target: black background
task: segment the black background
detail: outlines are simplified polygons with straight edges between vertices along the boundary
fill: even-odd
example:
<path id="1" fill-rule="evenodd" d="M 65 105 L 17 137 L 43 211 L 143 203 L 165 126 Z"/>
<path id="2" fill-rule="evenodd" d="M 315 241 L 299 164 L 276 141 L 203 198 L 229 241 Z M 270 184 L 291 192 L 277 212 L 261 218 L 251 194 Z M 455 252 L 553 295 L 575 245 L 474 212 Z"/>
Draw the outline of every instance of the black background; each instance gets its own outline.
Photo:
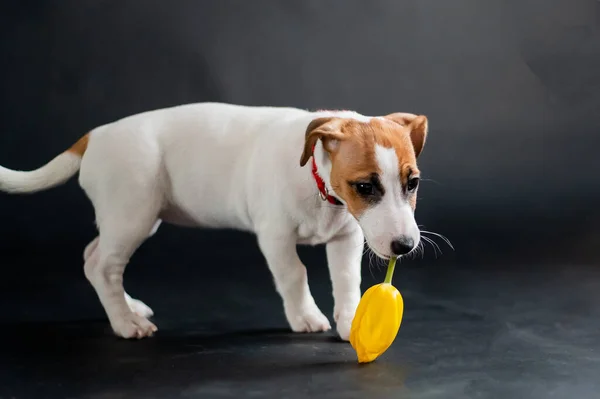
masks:
<path id="1" fill-rule="evenodd" d="M 419 163 L 425 178 L 419 193 L 417 219 L 425 228 L 448 236 L 456 250 L 437 240 L 443 255 L 428 246 L 424 258 L 404 262 L 396 278 L 398 287 L 407 290 L 407 307 L 418 298 L 481 295 L 497 310 L 499 289 L 523 293 L 533 309 L 543 309 L 556 290 L 584 295 L 586 312 L 593 312 L 592 293 L 598 287 L 596 274 L 600 188 L 600 134 L 600 2 L 588 0 L 475 0 L 265 1 L 62 1 L 3 1 L 0 5 L 0 164 L 13 169 L 33 169 L 42 165 L 94 127 L 137 112 L 190 102 L 217 101 L 251 105 L 279 105 L 313 109 L 332 108 L 353 109 L 366 114 L 384 114 L 399 111 L 422 113 L 430 118 L 430 136 Z M 182 229 L 165 225 L 135 255 L 126 275 L 126 289 L 155 309 L 160 330 L 198 328 L 215 331 L 234 322 L 255 328 L 286 327 L 279 301 L 253 236 L 237 232 Z M 0 320 L 11 323 L 95 320 L 105 329 L 104 314 L 82 272 L 82 249 L 95 235 L 92 208 L 74 178 L 65 186 L 31 196 L 0 195 Z M 301 249 L 321 309 L 331 317 L 331 301 L 323 247 Z M 365 258 L 363 288 L 383 278 L 381 267 Z M 485 286 L 498 275 L 510 275 L 508 286 Z M 60 327 L 41 324 L 46 333 L 61 336 Z M 585 292 L 570 279 L 588 284 Z M 269 318 L 261 318 L 269 308 Z"/>

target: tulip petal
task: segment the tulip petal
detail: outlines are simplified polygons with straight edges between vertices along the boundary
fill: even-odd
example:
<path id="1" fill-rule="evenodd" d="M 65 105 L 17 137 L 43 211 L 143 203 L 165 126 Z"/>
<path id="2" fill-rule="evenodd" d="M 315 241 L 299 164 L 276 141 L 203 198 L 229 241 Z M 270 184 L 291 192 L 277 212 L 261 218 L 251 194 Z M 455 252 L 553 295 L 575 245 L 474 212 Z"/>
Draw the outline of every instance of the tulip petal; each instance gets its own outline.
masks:
<path id="1" fill-rule="evenodd" d="M 358 305 L 351 327 L 350 341 L 357 354 L 359 363 L 371 362 L 385 352 L 393 342 L 398 332 L 401 323 L 403 312 L 403 299 L 398 290 L 392 284 L 382 283 L 371 287 L 366 291 Z"/>

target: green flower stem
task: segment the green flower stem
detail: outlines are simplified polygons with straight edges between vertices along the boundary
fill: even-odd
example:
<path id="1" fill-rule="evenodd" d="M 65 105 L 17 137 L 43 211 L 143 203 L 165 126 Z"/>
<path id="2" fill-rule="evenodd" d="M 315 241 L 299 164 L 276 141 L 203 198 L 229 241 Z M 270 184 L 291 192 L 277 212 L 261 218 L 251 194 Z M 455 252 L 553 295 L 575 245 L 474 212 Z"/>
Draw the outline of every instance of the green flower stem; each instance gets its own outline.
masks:
<path id="1" fill-rule="evenodd" d="M 395 266 L 397 259 L 396 257 L 392 257 L 389 262 L 387 271 L 384 283 L 391 284 L 393 275 L 394 274 Z"/>

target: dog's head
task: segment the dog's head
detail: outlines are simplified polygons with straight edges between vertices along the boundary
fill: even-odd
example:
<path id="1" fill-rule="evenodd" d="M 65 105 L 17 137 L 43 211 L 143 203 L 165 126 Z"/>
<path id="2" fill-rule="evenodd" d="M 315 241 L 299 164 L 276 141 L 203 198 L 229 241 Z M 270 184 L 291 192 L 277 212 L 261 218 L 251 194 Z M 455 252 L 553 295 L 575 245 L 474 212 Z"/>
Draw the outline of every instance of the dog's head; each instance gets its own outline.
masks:
<path id="1" fill-rule="evenodd" d="M 419 245 L 420 231 L 414 218 L 420 174 L 417 164 L 417 158 L 424 147 L 428 130 L 428 121 L 425 116 L 406 113 L 398 113 L 372 118 L 348 116 L 341 113 L 314 119 L 306 129 L 305 146 L 299 165 L 304 166 L 313 154 L 313 148 L 318 145 L 324 150 L 321 158 L 315 159 L 319 168 L 319 173 L 333 194 L 342 201 L 361 226 L 368 245 L 379 257 L 386 258 L 407 254 Z"/>

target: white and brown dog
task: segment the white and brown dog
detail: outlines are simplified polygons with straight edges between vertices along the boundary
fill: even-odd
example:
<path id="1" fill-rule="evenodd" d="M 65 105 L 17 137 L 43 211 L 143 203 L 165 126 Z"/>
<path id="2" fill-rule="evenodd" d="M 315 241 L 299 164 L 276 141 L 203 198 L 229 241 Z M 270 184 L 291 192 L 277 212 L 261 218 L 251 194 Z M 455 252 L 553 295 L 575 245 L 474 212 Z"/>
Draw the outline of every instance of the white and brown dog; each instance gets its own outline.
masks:
<path id="1" fill-rule="evenodd" d="M 369 117 L 348 111 L 307 111 L 293 108 L 253 107 L 212 103 L 199 103 L 141 113 L 94 129 L 70 148 L 39 169 L 32 171 L 15 171 L 0 167 L 0 190 L 13 193 L 32 193 L 62 184 L 80 170 L 79 182 L 94 206 L 99 235 L 84 250 L 84 273 L 95 289 L 116 334 L 126 338 L 151 336 L 158 328 L 147 319 L 153 314 L 150 308 L 124 291 L 123 274 L 129 259 L 144 240 L 156 231 L 161 221 L 179 225 L 239 229 L 255 233 L 284 305 L 285 314 L 293 332 L 314 332 L 330 330 L 330 323 L 316 305 L 308 286 L 306 269 L 297 253 L 296 244 L 325 244 L 334 297 L 334 317 L 340 337 L 347 341 L 355 310 L 360 299 L 361 265 L 364 241 L 381 258 L 404 255 L 414 250 L 420 239 L 420 232 L 414 219 L 419 173 L 416 160 L 425 143 L 428 127 L 427 117 L 405 113 L 396 113 L 381 117 Z"/>

